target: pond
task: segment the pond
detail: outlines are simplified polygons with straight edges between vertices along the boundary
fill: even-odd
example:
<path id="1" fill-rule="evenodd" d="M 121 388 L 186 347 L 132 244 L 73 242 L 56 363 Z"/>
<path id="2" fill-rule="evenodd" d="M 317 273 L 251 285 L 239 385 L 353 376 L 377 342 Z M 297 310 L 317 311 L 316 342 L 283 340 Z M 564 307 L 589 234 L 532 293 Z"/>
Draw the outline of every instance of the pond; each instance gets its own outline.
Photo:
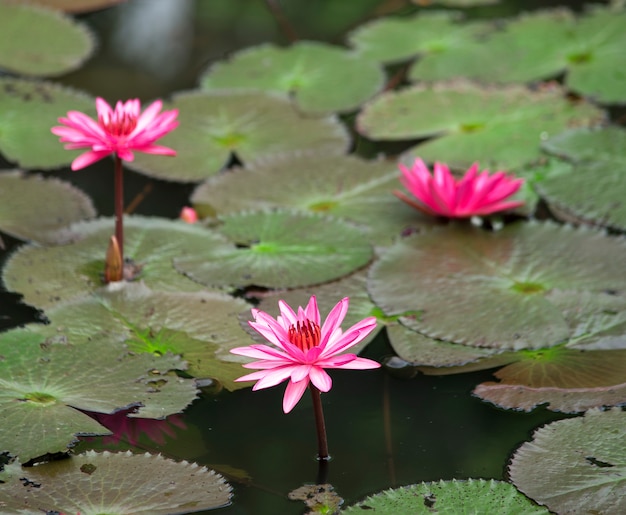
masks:
<path id="1" fill-rule="evenodd" d="M 76 0 L 38 0 L 44 11 L 0 1 L 0 85 L 0 410 L 0 513 L 204 513 L 243 514 L 358 513 L 621 513 L 626 510 L 625 439 L 626 371 L 626 205 L 626 134 L 624 130 L 626 15 L 623 3 L 457 0 L 266 1 L 256 0 Z M 277 317 L 280 298 L 296 310 L 314 295 L 320 305 L 321 323 L 287 327 L 293 347 L 314 344 L 327 313 L 346 296 L 351 299 L 342 330 L 368 319 L 377 322 L 345 349 L 383 366 L 360 370 L 330 370 L 333 386 L 321 394 L 331 459 L 317 460 L 316 412 L 308 391 L 292 409 L 282 409 L 286 383 L 255 391 L 235 379 L 253 371 L 241 366 L 252 361 L 230 350 L 270 342 L 248 325 L 258 309 Z M 157 144 L 176 150 L 176 157 L 136 152 L 133 160 L 102 158 L 74 172 L 69 165 L 82 152 L 66 149 L 49 130 L 74 109 L 96 118 L 96 96 L 112 103 L 138 97 L 144 109 L 156 98 L 179 115 Z M 113 168 L 123 164 L 124 235 L 117 233 Z M 473 162 L 500 175 L 470 179 Z M 180 210 L 192 205 L 200 221 L 183 222 Z M 104 285 L 105 265 L 123 274 Z M 50 15 L 47 9 L 68 7 L 71 13 Z M 446 198 L 452 190 L 464 200 L 455 205 Z"/>

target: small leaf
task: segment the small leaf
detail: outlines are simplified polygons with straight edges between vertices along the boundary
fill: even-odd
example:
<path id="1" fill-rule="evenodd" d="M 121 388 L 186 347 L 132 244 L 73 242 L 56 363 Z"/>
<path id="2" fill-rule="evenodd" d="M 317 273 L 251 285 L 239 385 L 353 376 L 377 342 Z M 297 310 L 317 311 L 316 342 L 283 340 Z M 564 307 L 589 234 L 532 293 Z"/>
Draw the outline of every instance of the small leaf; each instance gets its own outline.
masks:
<path id="1" fill-rule="evenodd" d="M 624 444 L 624 427 L 626 423 L 626 412 L 620 409 L 605 411 L 595 409 L 589 411 L 582 417 L 553 422 L 535 431 L 532 441 L 524 443 L 516 452 L 511 461 L 509 472 L 512 482 L 526 495 L 557 513 L 591 513 L 614 514 L 626 512 L 626 448 Z"/>

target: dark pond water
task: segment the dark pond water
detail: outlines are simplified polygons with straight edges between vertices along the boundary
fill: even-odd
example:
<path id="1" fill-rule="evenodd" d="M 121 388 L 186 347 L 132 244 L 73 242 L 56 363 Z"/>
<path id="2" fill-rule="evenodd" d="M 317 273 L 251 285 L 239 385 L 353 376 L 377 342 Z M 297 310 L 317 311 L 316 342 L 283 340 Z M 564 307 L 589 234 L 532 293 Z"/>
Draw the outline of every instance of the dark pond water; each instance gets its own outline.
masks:
<path id="1" fill-rule="evenodd" d="M 529 438 L 533 429 L 560 416 L 540 409 L 530 414 L 501 411 L 469 395 L 475 385 L 492 377 L 489 372 L 443 377 L 401 377 L 382 370 L 360 372 L 340 371 L 333 374 L 334 388 L 323 396 L 331 455 L 327 478 L 347 505 L 382 489 L 424 481 L 457 478 L 504 478 L 508 458 L 519 444 Z M 313 415 L 307 396 L 289 415 L 282 414 L 281 403 L 284 386 L 258 392 L 206 392 L 179 418 L 186 429 L 176 426 L 163 445 L 142 438 L 140 448 L 204 464 L 226 475 L 235 488 L 234 504 L 217 512 L 225 514 L 302 514 L 303 504 L 286 499 L 288 492 L 306 483 L 314 483 L 318 476 Z M 198 75 L 209 63 L 233 51 L 265 41 L 287 42 L 262 0 L 175 0 L 176 9 L 169 14 L 179 19 L 174 39 L 169 42 L 153 38 L 158 29 L 147 16 L 147 5 L 168 4 L 156 0 L 130 1 L 126 4 L 81 17 L 98 32 L 101 46 L 96 57 L 80 70 L 59 80 L 64 83 L 110 99 L 167 97 L 171 92 L 195 87 Z M 344 32 L 377 14 L 397 11 L 411 13 L 414 5 L 401 1 L 284 0 L 285 15 L 291 20 L 300 37 L 341 43 Z M 162 182 L 126 172 L 126 202 L 138 201 L 135 213 L 176 218 L 193 187 Z M 85 190 L 92 197 L 100 214 L 112 215 L 112 176 L 108 160 L 79 173 L 62 170 L 55 174 Z M 582 2 L 503 1 L 498 5 L 467 10 L 471 17 L 509 16 L 522 10 L 564 4 L 577 9 Z M 18 296 L 0 290 L 0 330 L 33 320 L 37 312 L 18 304 Z M 380 360 L 394 353 L 381 336 L 367 350 L 366 357 Z M 6 251 L 0 253 L 0 264 L 20 242 L 6 237 Z M 101 448 L 103 439 L 92 439 L 78 448 Z"/>

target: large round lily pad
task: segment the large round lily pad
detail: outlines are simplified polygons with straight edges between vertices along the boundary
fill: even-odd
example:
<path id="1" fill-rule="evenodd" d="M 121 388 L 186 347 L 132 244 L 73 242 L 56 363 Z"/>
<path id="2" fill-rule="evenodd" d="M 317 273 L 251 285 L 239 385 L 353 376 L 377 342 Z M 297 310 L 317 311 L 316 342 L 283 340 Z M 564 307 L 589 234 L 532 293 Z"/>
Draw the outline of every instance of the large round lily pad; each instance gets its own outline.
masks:
<path id="1" fill-rule="evenodd" d="M 265 44 L 243 50 L 232 56 L 229 61 L 213 64 L 200 80 L 201 88 L 209 90 L 226 90 L 231 91 L 257 89 L 262 91 L 277 92 L 292 96 L 299 110 L 314 114 L 354 110 L 383 87 L 385 78 L 381 67 L 374 61 L 341 48 L 324 43 L 312 41 L 300 41 L 287 48 L 278 47 L 272 44 Z"/>
<path id="2" fill-rule="evenodd" d="M 406 140 L 431 137 L 435 138 L 410 149 L 403 158 L 411 162 L 418 156 L 428 161 L 443 161 L 456 168 L 465 169 L 477 160 L 483 168 L 517 168 L 541 158 L 540 143 L 572 126 L 586 126 L 595 124 L 603 119 L 603 112 L 589 103 L 569 101 L 558 87 L 535 91 L 513 85 L 499 88 L 483 86 L 460 80 L 454 82 L 415 86 L 398 91 L 384 93 L 365 106 L 357 119 L 357 129 L 362 135 L 375 140 Z"/>
<path id="3" fill-rule="evenodd" d="M 94 38 L 87 26 L 53 10 L 17 2 L 0 2 L 0 67 L 13 73 L 32 76 L 57 76 L 77 68 L 92 54 L 95 44 Z"/>
<path id="4" fill-rule="evenodd" d="M 250 308 L 246 302 L 218 292 L 153 292 L 141 283 L 122 283 L 118 286 L 99 291 L 97 295 L 46 310 L 49 325 L 31 324 L 26 328 L 48 338 L 61 339 L 71 345 L 82 345 L 96 338 L 104 338 L 124 344 L 133 352 L 145 352 L 157 355 L 174 354 L 181 355 L 188 365 L 186 373 L 199 378 L 211 378 L 217 380 L 229 390 L 246 387 L 241 383 L 235 383 L 234 379 L 242 375 L 241 359 L 231 354 L 229 349 L 249 344 L 249 337 L 240 327 L 237 316 L 241 312 Z"/>
<path id="5" fill-rule="evenodd" d="M 0 173 L 0 230 L 15 237 L 26 240 L 33 240 L 40 243 L 58 243 L 58 230 L 81 220 L 94 217 L 96 213 L 90 198 L 82 192 L 68 183 L 52 178 L 44 179 L 40 176 L 28 175 L 16 170 Z"/>
<path id="6" fill-rule="evenodd" d="M 3 512 L 27 515 L 39 515 L 43 512 L 91 515 L 105 514 L 114 515 L 169 515 L 184 514 L 221 507 L 229 504 L 232 495 L 230 485 L 218 474 L 195 463 L 177 462 L 159 455 L 134 455 L 130 452 L 118 453 L 88 451 L 69 459 L 51 462 L 32 467 L 22 467 L 16 462 L 6 467 L 0 487 L 0 495 L 3 500 Z"/>
<path id="7" fill-rule="evenodd" d="M 0 76 L 0 150 L 7 160 L 15 162 L 24 168 L 50 169 L 68 164 L 80 154 L 80 150 L 65 150 L 58 138 L 50 132 L 50 128 L 58 124 L 57 119 L 71 110 L 81 111 L 90 116 L 95 116 L 95 101 L 85 94 L 48 82 L 34 82 Z"/>
<path id="8" fill-rule="evenodd" d="M 175 258 L 174 263 L 177 269 L 200 283 L 210 286 L 258 286 L 274 288 L 291 288 L 323 283 L 344 276 L 366 265 L 372 257 L 372 249 L 367 240 L 356 228 L 340 220 L 315 214 L 295 211 L 276 210 L 272 211 L 253 211 L 224 216 L 219 231 L 235 244 L 236 248 L 221 248 L 207 249 L 211 255 L 188 255 Z"/>
<path id="9" fill-rule="evenodd" d="M 492 233 L 465 225 L 457 225 L 404 239 L 388 249 L 370 270 L 369 290 L 375 303 L 388 315 L 402 315 L 401 322 L 411 328 L 435 338 L 471 345 L 504 349 L 516 349 L 550 347 L 568 340 L 574 333 L 558 301 L 550 300 L 549 293 L 555 289 L 565 290 L 569 295 L 580 295 L 585 292 L 624 291 L 626 287 L 623 271 L 624 243 L 591 230 L 536 223 L 518 223 Z"/>
<path id="10" fill-rule="evenodd" d="M 600 130 L 579 129 L 565 132 L 554 137 L 544 143 L 543 148 L 551 153 L 568 159 L 573 164 L 558 162 L 551 167 L 564 169 L 567 173 L 553 174 L 536 184 L 537 191 L 555 208 L 556 217 L 563 212 L 575 217 L 597 224 L 626 231 L 626 201 L 623 194 L 626 183 L 626 130 L 618 127 L 608 127 Z"/>
<path id="11" fill-rule="evenodd" d="M 103 286 L 102 277 L 105 256 L 109 240 L 114 231 L 114 219 L 99 219 L 94 221 L 75 224 L 65 235 L 78 239 L 75 243 L 54 247 L 24 246 L 11 256 L 3 271 L 3 280 L 8 289 L 22 293 L 25 303 L 44 309 L 75 298 L 88 296 L 95 290 Z M 200 287 L 177 272 L 172 266 L 173 258 L 189 255 L 204 259 L 212 252 L 224 252 L 234 247 L 219 234 L 197 225 L 157 218 L 126 216 L 125 221 L 125 255 L 143 267 L 139 276 L 151 289 L 171 291 L 197 291 Z"/>
<path id="12" fill-rule="evenodd" d="M 14 330 L 0 335 L 0 407 L 2 414 L 0 425 L 0 451 L 8 451 L 25 462 L 45 454 L 65 451 L 77 434 L 108 434 L 108 430 L 75 408 L 99 412 L 110 413 L 119 409 L 140 406 L 137 415 L 145 417 L 161 417 L 180 412 L 195 399 L 197 391 L 193 381 L 180 378 L 167 372 L 174 369 L 183 370 L 187 365 L 179 358 L 170 354 L 159 357 L 148 354 L 131 354 L 121 345 L 110 339 L 100 338 L 78 346 L 47 341 L 39 335 L 22 330 Z M 95 356 L 98 366 L 94 367 Z"/>
<path id="13" fill-rule="evenodd" d="M 470 479 L 462 481 L 457 480 L 423 483 L 384 491 L 369 497 L 342 511 L 342 513 L 355 515 L 364 513 L 382 515 L 397 515 L 403 513 L 415 515 L 436 513 L 444 515 L 457 515 L 463 513 L 521 513 L 525 515 L 550 513 L 545 508 L 537 506 L 514 488 L 511 484 L 501 481 L 477 479 Z"/>
<path id="14" fill-rule="evenodd" d="M 589 513 L 616 514 L 626 512 L 626 448 L 624 444 L 626 437 L 626 412 L 617 408 L 608 411 L 590 410 L 582 417 L 554 422 L 539 429 L 534 433 L 532 441 L 524 443 L 516 452 L 509 467 L 509 472 L 512 482 L 526 495 L 557 513 Z"/>
<path id="15" fill-rule="evenodd" d="M 391 192 L 400 188 L 399 172 L 395 163 L 384 161 L 367 161 L 351 156 L 328 156 L 319 155 L 298 157 L 270 162 L 245 169 L 236 169 L 212 178 L 197 187 L 190 200 L 201 216 L 215 216 L 228 214 L 243 210 L 252 210 L 282 207 L 294 208 L 347 219 L 355 223 L 367 233 L 371 241 L 381 245 L 389 243 L 407 229 L 415 229 L 435 223 L 433 218 L 424 216 L 397 199 Z"/>
<path id="16" fill-rule="evenodd" d="M 346 130 L 335 117 L 305 118 L 298 115 L 287 99 L 280 96 L 259 92 L 208 92 L 194 91 L 175 95 L 173 101 L 166 108 L 179 110 L 179 127 L 159 140 L 160 144 L 173 148 L 178 153 L 174 159 L 156 155 L 140 154 L 127 166 L 150 176 L 174 181 L 187 182 L 201 181 L 216 174 L 226 166 L 234 155 L 246 165 L 262 160 L 293 155 L 323 153 L 336 156 L 345 153 L 349 144 Z"/>

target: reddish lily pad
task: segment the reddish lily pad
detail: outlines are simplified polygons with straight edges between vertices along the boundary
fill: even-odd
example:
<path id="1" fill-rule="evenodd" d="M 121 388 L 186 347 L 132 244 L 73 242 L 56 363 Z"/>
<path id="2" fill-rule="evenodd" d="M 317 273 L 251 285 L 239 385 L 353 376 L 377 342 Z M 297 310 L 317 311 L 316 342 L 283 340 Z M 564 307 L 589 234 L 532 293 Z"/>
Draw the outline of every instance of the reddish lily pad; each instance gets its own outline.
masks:
<path id="1" fill-rule="evenodd" d="M 519 223 L 491 233 L 466 225 L 457 225 L 404 239 L 388 249 L 370 270 L 368 288 L 374 301 L 386 315 L 401 315 L 400 321 L 412 329 L 434 338 L 470 345 L 503 349 L 517 349 L 550 347 L 568 340 L 575 332 L 564 315 L 559 303 L 550 300 L 550 293 L 557 288 L 575 296 L 587 292 L 626 291 L 626 284 L 622 270 L 624 243 L 594 231 L 536 223 Z M 408 312 L 420 314 L 406 316 Z"/>
<path id="2" fill-rule="evenodd" d="M 100 338 L 79 346 L 46 341 L 39 335 L 23 330 L 14 330 L 0 335 L 0 408 L 3 415 L 0 425 L 0 450 L 8 451 L 25 462 L 45 454 L 65 451 L 78 434 L 108 434 L 108 430 L 77 409 L 107 413 L 133 406 L 140 406 L 137 415 L 147 417 L 163 417 L 181 411 L 196 398 L 197 391 L 193 382 L 167 373 L 171 370 L 182 370 L 187 366 L 180 358 L 170 355 L 159 357 L 147 354 L 132 355 L 122 346 L 109 339 Z M 98 367 L 93 367 L 94 356 L 98 356 Z"/>
<path id="3" fill-rule="evenodd" d="M 523 493 L 556 513 L 592 513 L 615 514 L 626 512 L 626 449 L 624 445 L 626 418 L 626 411 L 615 409 L 604 411 L 596 409 L 587 412 L 584 416 L 555 422 L 538 429 L 533 436 L 533 440 L 525 443 L 517 450 L 510 463 L 509 474 L 512 481 Z"/>
<path id="4" fill-rule="evenodd" d="M 81 220 L 95 217 L 96 213 L 90 198 L 81 191 L 70 184 L 53 178 L 44 179 L 40 176 L 28 175 L 16 170 L 0 173 L 0 230 L 20 239 L 31 240 L 41 243 L 58 243 L 59 236 L 57 232 L 70 224 Z"/>
<path id="5" fill-rule="evenodd" d="M 481 168 L 517 168 L 541 158 L 540 143 L 552 135 L 557 134 L 572 126 L 592 126 L 604 119 L 604 113 L 589 103 L 569 101 L 557 87 L 536 91 L 513 85 L 500 88 L 479 86 L 465 81 L 457 80 L 453 82 L 414 86 L 403 90 L 384 93 L 365 106 L 357 119 L 357 129 L 362 135 L 375 140 L 405 140 L 431 137 L 435 138 L 410 149 L 404 155 L 403 160 L 411 162 L 418 156 L 428 161 L 443 161 L 455 168 L 466 169 L 475 161 L 480 162 Z"/>
<path id="6" fill-rule="evenodd" d="M 33 3 L 64 11 L 70 13 L 76 13 L 92 11 L 112 6 L 127 0 L 31 0 Z"/>
<path id="7" fill-rule="evenodd" d="M 173 101 L 165 107 L 179 109 L 179 127 L 159 140 L 160 143 L 176 150 L 178 156 L 168 159 L 150 154 L 137 154 L 135 160 L 127 165 L 135 170 L 150 176 L 173 181 L 188 182 L 200 181 L 216 174 L 226 166 L 234 155 L 246 165 L 261 161 L 295 155 L 310 155 L 320 152 L 330 155 L 341 155 L 347 150 L 349 139 L 345 129 L 335 117 L 305 118 L 298 115 L 292 108 L 288 100 L 277 95 L 258 92 L 209 92 L 193 91 L 175 95 Z"/>
<path id="8" fill-rule="evenodd" d="M 378 64 L 371 60 L 347 51 L 343 48 L 312 41 L 300 41 L 287 48 L 278 47 L 272 44 L 259 45 L 239 52 L 228 61 L 213 64 L 200 80 L 202 89 L 235 91 L 254 89 L 271 92 L 280 92 L 291 96 L 299 109 L 307 113 L 317 114 L 339 111 L 353 111 L 383 87 L 385 79 L 383 71 Z"/>
<path id="9" fill-rule="evenodd" d="M 177 462 L 159 455 L 144 454 L 135 456 L 130 452 L 117 453 L 88 451 L 64 460 L 50 462 L 33 467 L 21 467 L 18 462 L 7 465 L 0 489 L 4 507 L 12 513 L 28 515 L 39 515 L 43 512 L 91 515 L 101 514 L 166 515 L 185 514 L 229 505 L 232 494 L 230 485 L 219 474 L 195 463 Z"/>

